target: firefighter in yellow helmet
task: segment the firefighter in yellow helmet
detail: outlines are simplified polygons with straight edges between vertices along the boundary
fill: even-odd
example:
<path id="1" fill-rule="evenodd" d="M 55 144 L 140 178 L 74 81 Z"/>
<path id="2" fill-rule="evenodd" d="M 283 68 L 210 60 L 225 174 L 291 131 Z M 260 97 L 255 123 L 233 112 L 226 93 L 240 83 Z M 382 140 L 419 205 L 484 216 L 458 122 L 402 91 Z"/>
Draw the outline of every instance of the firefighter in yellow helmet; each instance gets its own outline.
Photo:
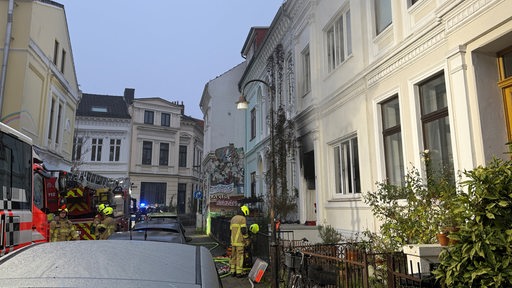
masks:
<path id="1" fill-rule="evenodd" d="M 249 209 L 245 204 L 239 208 L 237 215 L 233 216 L 230 222 L 231 238 L 231 248 L 230 267 L 230 271 L 232 276 L 241 277 L 239 278 L 246 276 L 243 271 L 244 257 L 244 251 L 247 237 L 248 237 L 247 221 L 245 217 L 249 215 Z"/>
<path id="2" fill-rule="evenodd" d="M 95 228 L 95 235 L 96 240 L 106 240 L 111 234 L 115 232 L 116 228 L 116 224 L 114 219 L 113 216 L 113 208 L 108 206 L 107 205 L 100 213 L 99 219 L 99 223 Z"/>
<path id="3" fill-rule="evenodd" d="M 245 273 L 250 273 L 248 272 L 252 269 L 253 263 L 253 257 L 252 257 L 254 249 L 254 244 L 256 240 L 256 235 L 258 234 L 259 230 L 259 225 L 255 223 L 250 225 L 248 230 L 249 230 L 248 236 L 244 241 L 244 260 L 243 269 Z"/>
<path id="4" fill-rule="evenodd" d="M 78 240 L 79 238 L 78 232 L 73 224 L 68 218 L 68 208 L 61 208 L 57 211 L 59 211 L 59 215 L 53 219 L 50 223 L 50 241 L 52 242 L 61 241 Z"/>

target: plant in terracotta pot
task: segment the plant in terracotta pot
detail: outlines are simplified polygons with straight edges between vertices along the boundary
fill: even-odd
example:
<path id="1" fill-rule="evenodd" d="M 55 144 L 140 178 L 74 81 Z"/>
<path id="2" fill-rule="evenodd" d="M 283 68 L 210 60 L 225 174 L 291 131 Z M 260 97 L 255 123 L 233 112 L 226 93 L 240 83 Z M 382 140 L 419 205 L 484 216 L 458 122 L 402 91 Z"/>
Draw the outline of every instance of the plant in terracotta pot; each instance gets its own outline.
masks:
<path id="1" fill-rule="evenodd" d="M 437 230 L 436 238 L 442 246 L 447 246 L 450 239 L 450 234 L 458 231 L 459 227 L 466 215 L 468 210 L 467 207 L 462 207 L 455 201 L 463 193 L 458 187 L 451 167 L 437 167 L 433 164 L 430 150 L 425 150 L 422 154 L 422 158 L 424 162 L 426 175 L 426 185 L 429 192 L 433 199 L 433 206 L 429 213 L 431 218 L 437 223 Z"/>
<path id="2" fill-rule="evenodd" d="M 444 230 L 444 226 L 456 226 L 460 217 L 458 208 L 453 205 L 452 198 L 461 193 L 457 189 L 453 170 L 449 167 L 439 167 L 439 161 L 432 161 L 432 152 L 425 150 L 422 154 L 424 174 L 414 167 L 408 170 L 401 185 L 392 184 L 387 181 L 377 182 L 377 191 L 370 191 L 364 195 L 365 201 L 371 208 L 375 216 L 381 221 L 380 234 L 389 241 L 389 247 L 398 252 L 406 244 L 430 244 L 437 243 L 436 234 Z"/>

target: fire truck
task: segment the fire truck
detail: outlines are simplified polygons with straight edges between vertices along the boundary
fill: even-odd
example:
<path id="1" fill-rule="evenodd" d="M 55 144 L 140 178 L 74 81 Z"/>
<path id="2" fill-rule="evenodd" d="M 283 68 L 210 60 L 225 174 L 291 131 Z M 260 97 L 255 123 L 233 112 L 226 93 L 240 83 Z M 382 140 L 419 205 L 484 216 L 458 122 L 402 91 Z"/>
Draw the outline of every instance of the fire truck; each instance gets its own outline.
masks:
<path id="1" fill-rule="evenodd" d="M 108 178 L 91 172 L 83 171 L 72 173 L 63 171 L 59 171 L 57 178 L 59 182 L 59 193 L 54 194 L 47 190 L 49 203 L 58 203 L 58 206 L 49 206 L 49 212 L 53 214 L 58 214 L 58 208 L 65 207 L 68 209 L 68 217 L 74 224 L 78 231 L 81 240 L 95 240 L 93 221 L 98 212 L 97 209 L 100 204 L 104 204 L 113 208 L 114 210 L 113 216 L 116 221 L 116 231 L 128 231 L 130 226 L 131 205 L 132 201 L 130 191 L 130 187 L 131 183 L 128 177 L 119 179 Z"/>
<path id="2" fill-rule="evenodd" d="M 0 256 L 21 247 L 26 246 L 34 242 L 43 242 L 48 240 L 48 224 L 45 211 L 43 211 L 42 190 L 39 190 L 37 194 L 33 190 L 33 173 L 34 169 L 33 164 L 33 148 L 31 139 L 18 131 L 0 122 Z"/>

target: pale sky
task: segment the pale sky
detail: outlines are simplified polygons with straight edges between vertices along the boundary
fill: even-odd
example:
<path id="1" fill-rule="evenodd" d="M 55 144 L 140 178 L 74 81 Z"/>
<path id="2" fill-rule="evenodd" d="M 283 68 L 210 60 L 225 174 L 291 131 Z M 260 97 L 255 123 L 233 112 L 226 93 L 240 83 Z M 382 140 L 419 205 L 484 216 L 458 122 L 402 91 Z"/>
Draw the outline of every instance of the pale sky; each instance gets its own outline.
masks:
<path id="1" fill-rule="evenodd" d="M 269 26 L 284 0 L 70 0 L 53 0 L 65 6 L 78 84 L 83 93 L 100 94 L 122 96 L 125 88 L 135 88 L 135 98 L 159 97 L 171 101 L 183 101 L 185 105 L 185 114 L 196 118 L 203 119 L 199 104 L 206 83 L 244 61 L 240 53 L 249 31 L 252 26 Z"/>

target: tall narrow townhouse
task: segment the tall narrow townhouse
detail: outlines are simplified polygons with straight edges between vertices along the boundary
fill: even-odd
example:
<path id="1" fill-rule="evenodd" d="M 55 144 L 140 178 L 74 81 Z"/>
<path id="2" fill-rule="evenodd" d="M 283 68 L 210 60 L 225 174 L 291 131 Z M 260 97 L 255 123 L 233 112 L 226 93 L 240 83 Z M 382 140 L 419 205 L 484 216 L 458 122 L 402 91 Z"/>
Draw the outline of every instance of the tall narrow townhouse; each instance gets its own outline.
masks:
<path id="1" fill-rule="evenodd" d="M 128 177 L 131 141 L 131 117 L 129 113 L 129 107 L 132 103 L 134 99 L 134 89 L 126 88 L 123 96 L 100 95 L 96 94 L 83 93 L 76 114 L 76 124 L 72 160 L 72 171 L 86 171 L 95 173 L 108 178 L 117 179 L 123 179 Z"/>
<path id="2" fill-rule="evenodd" d="M 66 16 L 64 6 L 54 1 L 24 1 L 0 0 L 0 7 L 0 38 L 3 42 L 0 48 L 0 53 L 2 61 L 0 73 L 0 121 L 7 124 L 32 138 L 37 152 L 48 168 L 68 170 L 71 165 L 71 159 L 75 121 L 75 114 L 80 96 L 80 92 L 78 88 Z"/>
<path id="3" fill-rule="evenodd" d="M 376 231 L 379 225 L 364 201 L 364 193 L 376 190 L 376 182 L 386 181 L 400 185 L 409 169 L 416 166 L 423 174 L 421 153 L 429 149 L 434 166 L 449 170 L 454 175 L 463 170 L 486 164 L 493 157 L 506 158 L 507 144 L 511 139 L 511 88 L 512 30 L 511 1 L 493 0 L 440 1 L 434 0 L 404 1 L 381 0 L 353 1 L 316 1 L 311 15 L 309 45 L 311 60 L 311 94 L 316 104 L 319 131 L 315 148 L 315 164 L 318 193 L 317 217 L 319 222 L 331 225 L 348 234 L 368 229 Z"/>
<path id="4" fill-rule="evenodd" d="M 172 102 L 159 98 L 135 98 L 131 107 L 132 119 L 132 132 L 129 176 L 132 182 L 132 197 L 147 205 L 169 206 L 180 214 L 196 212 L 197 204 L 193 193 L 200 190 L 200 168 L 203 151 L 203 121 L 184 115 L 184 105 L 177 102 Z"/>
<path id="5" fill-rule="evenodd" d="M 298 96 L 296 86 L 297 54 L 295 50 L 297 36 L 307 24 L 311 1 L 285 1 L 281 6 L 271 24 L 267 29 L 262 39 L 261 35 L 263 27 L 252 27 L 242 49 L 242 54 L 247 60 L 247 67 L 239 83 L 239 87 L 249 105 L 245 111 L 245 177 L 246 197 L 253 195 L 261 197 L 265 200 L 266 210 L 271 209 L 271 194 L 275 195 L 274 208 L 274 216 L 284 222 L 315 223 L 315 195 L 314 178 L 306 179 L 305 172 L 307 176 L 314 174 L 314 164 L 303 157 L 305 147 L 300 145 L 303 138 L 313 132 L 303 130 L 310 129 L 309 124 L 293 125 L 309 108 L 309 104 Z M 284 150 L 279 143 L 287 142 L 295 144 Z M 303 134 L 298 137 L 295 129 L 301 129 Z M 277 133 L 280 126 L 285 129 L 283 133 Z M 271 176 L 274 168 L 275 174 Z"/>

